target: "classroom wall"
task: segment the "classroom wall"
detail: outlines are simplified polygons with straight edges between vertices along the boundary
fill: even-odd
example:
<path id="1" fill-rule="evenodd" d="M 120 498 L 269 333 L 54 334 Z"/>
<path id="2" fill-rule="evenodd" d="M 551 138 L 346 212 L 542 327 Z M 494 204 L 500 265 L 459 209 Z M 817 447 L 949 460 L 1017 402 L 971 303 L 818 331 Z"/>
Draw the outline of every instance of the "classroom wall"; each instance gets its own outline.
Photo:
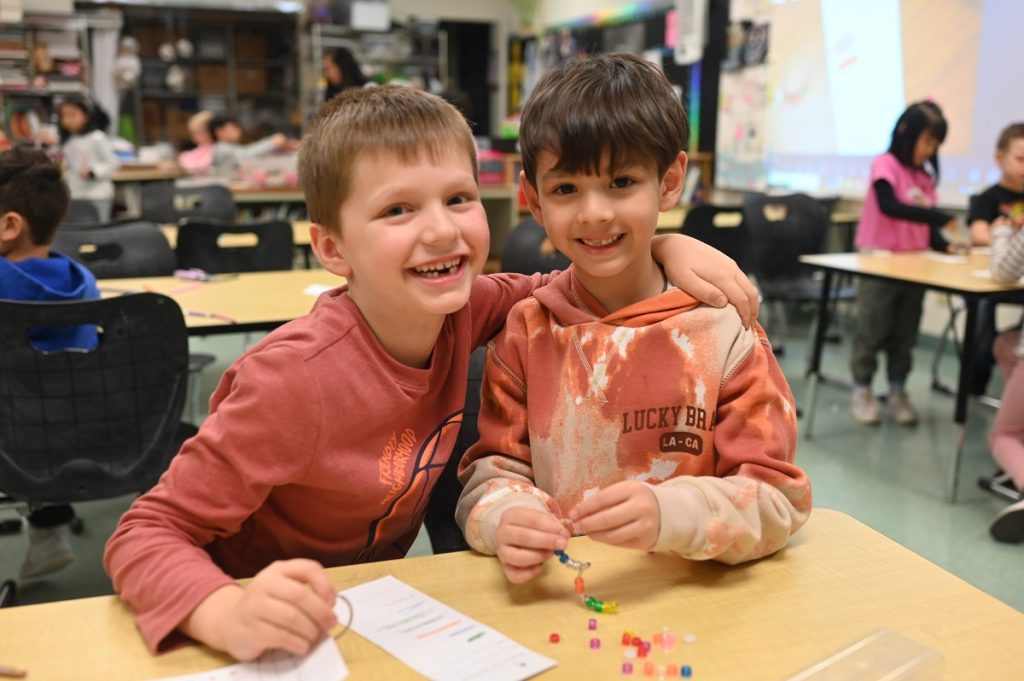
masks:
<path id="1" fill-rule="evenodd" d="M 628 0 L 538 0 L 534 26 L 538 30 L 551 25 L 566 22 L 584 16 L 589 15 L 599 10 L 610 9 L 635 3 Z"/>

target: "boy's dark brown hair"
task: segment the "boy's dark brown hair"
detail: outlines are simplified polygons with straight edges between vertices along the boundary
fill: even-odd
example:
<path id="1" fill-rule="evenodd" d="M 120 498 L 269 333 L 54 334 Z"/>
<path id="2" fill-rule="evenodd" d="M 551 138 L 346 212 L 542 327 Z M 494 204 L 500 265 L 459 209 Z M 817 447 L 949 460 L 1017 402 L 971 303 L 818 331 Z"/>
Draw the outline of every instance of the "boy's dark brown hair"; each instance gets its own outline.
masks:
<path id="1" fill-rule="evenodd" d="M 43 151 L 23 147 L 15 147 L 0 154 L 0 213 L 12 212 L 20 214 L 28 224 L 30 236 L 34 245 L 46 245 L 52 242 L 57 229 L 67 212 L 70 200 L 69 190 L 63 179 L 60 166 L 49 159 Z"/>
<path id="2" fill-rule="evenodd" d="M 299 176 L 311 220 L 336 233 L 340 233 L 340 208 L 348 196 L 352 181 L 352 171 L 357 159 L 392 153 L 403 161 L 410 161 L 424 155 L 435 163 L 447 152 L 452 150 L 464 156 L 476 179 L 478 175 L 476 150 L 470 129 L 461 113 L 441 98 L 410 87 L 391 85 L 386 86 L 345 90 L 321 106 L 302 141 L 299 153 Z"/>
<path id="3" fill-rule="evenodd" d="M 1006 151 L 1014 140 L 1024 138 L 1024 123 L 1013 123 L 1002 130 L 998 138 L 996 147 L 997 151 Z"/>
<path id="4" fill-rule="evenodd" d="M 543 150 L 558 156 L 557 170 L 573 173 L 599 174 L 602 154 L 608 150 L 611 173 L 627 164 L 656 162 L 659 176 L 663 175 L 680 152 L 686 149 L 689 139 L 689 126 L 682 103 L 662 71 L 651 63 L 633 55 L 621 53 L 609 53 L 571 60 L 554 67 L 540 79 L 523 110 L 520 127 L 520 148 L 524 173 L 529 183 L 536 187 L 537 158 Z"/>

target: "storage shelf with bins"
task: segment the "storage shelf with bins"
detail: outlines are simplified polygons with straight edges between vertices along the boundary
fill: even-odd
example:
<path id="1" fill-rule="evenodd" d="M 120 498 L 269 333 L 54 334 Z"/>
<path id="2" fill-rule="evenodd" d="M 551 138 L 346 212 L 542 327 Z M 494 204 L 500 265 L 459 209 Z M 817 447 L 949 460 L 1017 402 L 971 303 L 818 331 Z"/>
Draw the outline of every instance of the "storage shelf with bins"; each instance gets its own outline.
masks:
<path id="1" fill-rule="evenodd" d="M 130 106 L 135 112 L 136 143 L 170 142 L 176 148 L 188 141 L 187 120 L 195 112 L 205 109 L 238 116 L 247 139 L 255 139 L 274 132 L 294 130 L 299 98 L 298 50 L 298 15 L 274 12 L 240 11 L 124 6 L 125 34 L 134 37 L 139 43 L 142 72 Z M 167 77 L 174 66 L 183 80 L 174 82 Z M 174 54 L 160 55 L 161 45 L 175 46 Z M 186 39 L 191 50 L 184 53 L 177 47 Z"/>
<path id="2" fill-rule="evenodd" d="M 449 78 L 447 34 L 444 30 L 425 28 L 414 23 L 411 27 L 395 25 L 388 31 L 367 31 L 334 24 L 312 24 L 309 32 L 307 57 L 304 62 L 303 108 L 307 121 L 323 97 L 320 90 L 322 56 L 338 46 L 348 48 L 361 66 L 366 76 L 379 81 L 398 79 L 416 80 L 428 76 L 447 84 Z"/>
<path id="3" fill-rule="evenodd" d="M 51 15 L 35 15 L 27 12 L 20 23 L 0 25 L 0 109 L 4 134 L 12 141 L 30 141 L 38 131 L 39 127 L 53 122 L 55 108 L 62 98 L 87 96 L 89 77 L 89 56 L 86 21 L 80 17 Z"/>

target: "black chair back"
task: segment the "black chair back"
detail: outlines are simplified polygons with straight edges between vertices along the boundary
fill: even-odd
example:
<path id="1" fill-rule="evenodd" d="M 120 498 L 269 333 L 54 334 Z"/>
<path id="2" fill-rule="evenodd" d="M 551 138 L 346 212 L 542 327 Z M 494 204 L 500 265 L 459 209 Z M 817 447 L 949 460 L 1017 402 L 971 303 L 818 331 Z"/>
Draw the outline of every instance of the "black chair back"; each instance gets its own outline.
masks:
<path id="1" fill-rule="evenodd" d="M 229 188 L 222 185 L 207 185 L 191 187 L 177 187 L 170 183 L 143 183 L 141 190 L 141 219 L 161 224 L 172 224 L 188 218 L 199 218 L 229 222 L 233 222 L 235 218 L 236 208 L 233 196 Z"/>
<path id="2" fill-rule="evenodd" d="M 205 220 L 189 219 L 180 224 L 177 237 L 177 260 L 179 268 L 198 268 L 210 273 L 246 272 L 292 269 L 294 258 L 294 242 L 291 224 L 287 221 L 277 220 L 259 223 L 238 224 Z M 221 238 L 227 235 L 255 235 L 255 245 L 238 246 L 221 245 Z"/>
<path id="3" fill-rule="evenodd" d="M 799 255 L 822 253 L 830 219 L 826 208 L 819 201 L 805 194 L 793 194 L 785 196 L 755 196 L 745 199 L 743 208 L 744 218 L 750 233 L 751 257 L 751 267 L 759 282 L 763 284 L 790 279 L 798 279 L 806 276 L 807 270 L 799 261 Z"/>
<path id="4" fill-rule="evenodd" d="M 64 218 L 64 222 L 73 223 L 100 223 L 100 216 L 97 207 L 92 201 L 79 199 L 71 199 L 67 213 Z"/>
<path id="5" fill-rule="evenodd" d="M 543 227 L 531 217 L 526 217 L 517 224 L 508 235 L 502 254 L 502 271 L 525 274 L 544 273 L 568 268 L 571 263 L 568 258 L 553 248 Z"/>
<path id="6" fill-rule="evenodd" d="M 743 271 L 748 271 L 750 264 L 750 237 L 741 206 L 731 206 L 706 204 L 693 207 L 688 210 L 681 229 L 681 233 L 699 240 L 730 256 Z"/>
<path id="7" fill-rule="evenodd" d="M 70 502 L 111 497 L 149 489 L 165 470 L 183 438 L 179 423 L 186 396 L 188 361 L 187 332 L 181 310 L 172 299 L 152 292 L 99 300 L 58 303 L 0 301 L 0 489 L 14 499 L 31 502 Z M 28 342 L 28 330 L 42 326 L 64 326 L 94 324 L 101 330 L 99 345 L 91 351 L 42 352 Z"/>
<path id="8" fill-rule="evenodd" d="M 57 231 L 52 247 L 86 266 L 98 278 L 122 278 L 152 276 L 165 276 L 173 273 L 176 263 L 175 254 L 161 230 L 153 223 L 139 221 L 91 228 L 62 228 Z"/>

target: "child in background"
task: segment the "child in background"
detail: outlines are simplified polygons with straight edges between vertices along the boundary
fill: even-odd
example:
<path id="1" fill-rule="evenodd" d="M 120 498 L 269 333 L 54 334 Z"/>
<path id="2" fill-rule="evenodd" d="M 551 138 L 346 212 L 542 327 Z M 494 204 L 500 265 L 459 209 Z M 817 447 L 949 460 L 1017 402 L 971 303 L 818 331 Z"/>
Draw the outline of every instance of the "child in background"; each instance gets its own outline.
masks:
<path id="1" fill-rule="evenodd" d="M 105 114 L 98 112 L 81 100 L 64 100 L 58 108 L 61 146 L 67 169 L 66 179 L 73 199 L 91 201 L 96 207 L 102 223 L 111 220 L 114 195 L 113 175 L 120 165 L 116 157 L 113 145 L 105 130 L 110 121 Z"/>
<path id="2" fill-rule="evenodd" d="M 459 475 L 465 486 L 456 515 L 472 548 L 498 557 L 509 581 L 524 582 L 537 574 L 556 549 L 564 549 L 569 533 L 562 521 L 597 541 L 645 551 L 670 551 L 691 560 L 716 559 L 733 565 L 777 552 L 805 522 L 811 509 L 810 482 L 793 462 L 797 437 L 796 412 L 791 392 L 759 326 L 745 330 L 732 312 L 705 306 L 685 292 L 671 288 L 649 250 L 659 213 L 676 206 L 684 183 L 689 130 L 683 107 L 663 72 L 643 59 L 629 54 L 608 54 L 568 61 L 548 71 L 538 83 L 523 111 L 520 133 L 523 167 L 521 181 L 533 216 L 573 266 L 511 310 L 505 329 L 488 347 L 479 420 L 480 441 L 464 457 Z"/>
<path id="3" fill-rule="evenodd" d="M 953 216 L 935 209 L 937 197 L 935 188 L 939 177 L 938 149 L 947 134 L 947 124 L 938 105 L 925 101 L 912 104 L 901 115 L 893 129 L 889 150 L 872 162 L 870 186 L 863 205 L 855 243 L 859 249 L 879 249 L 895 252 L 919 251 L 931 248 L 946 251 L 950 247 L 941 232 L 956 227 Z M 919 417 L 907 398 L 906 384 L 912 365 L 912 349 L 916 343 L 922 309 L 924 289 L 864 278 L 858 281 L 856 326 L 851 357 L 851 366 L 854 382 L 851 409 L 854 419 L 863 424 L 875 425 L 881 421 L 882 409 L 871 390 L 879 351 L 886 351 L 890 390 L 886 407 L 898 425 L 915 425 Z"/>
<path id="4" fill-rule="evenodd" d="M 1024 356 L 1024 338 L 1018 330 L 999 334 L 995 341 L 994 354 L 1004 374 L 1005 387 L 1000 404 L 989 438 L 990 449 L 994 460 L 1010 478 L 1018 490 L 1024 491 L 1024 370 L 1020 359 Z M 1024 274 L 1024 231 L 1008 215 L 992 221 L 991 231 L 992 247 L 990 266 L 993 280 L 1007 284 L 1016 283 Z M 990 524 L 990 534 L 998 541 L 1013 543 L 1024 543 L 1024 499 L 1005 507 Z M 999 137 L 1001 143 L 1006 132 L 1020 126 L 1012 126 Z M 1018 137 L 1017 141 L 1024 143 L 1024 139 Z"/>
<path id="5" fill-rule="evenodd" d="M 84 267 L 62 254 L 52 251 L 48 248 L 69 206 L 69 191 L 63 180 L 60 167 L 49 160 L 43 152 L 18 147 L 0 154 L 0 299 L 38 301 L 68 301 L 99 298 L 95 277 Z M 28 518 L 29 550 L 19 572 L 22 578 L 37 577 L 62 569 L 73 561 L 74 555 L 70 542 L 69 524 L 74 517 L 72 506 L 65 504 L 32 505 Z M 95 348 L 98 341 L 95 327 L 89 326 L 33 328 L 30 339 L 34 346 L 43 351 Z"/>
<path id="6" fill-rule="evenodd" d="M 967 219 L 971 232 L 972 244 L 984 246 L 991 243 L 991 233 L 994 225 L 1007 224 L 1018 230 L 1024 223 L 1024 123 L 1014 123 L 1005 128 L 998 136 L 995 159 L 1001 171 L 1000 182 L 971 198 Z M 1021 303 L 1020 294 L 1013 296 L 1001 297 L 998 301 L 986 298 L 979 302 L 976 337 L 977 347 L 973 367 L 970 390 L 972 394 L 980 395 L 985 393 L 994 361 L 993 344 L 996 337 L 996 302 Z"/>
<path id="7" fill-rule="evenodd" d="M 194 148 L 179 154 L 178 159 L 179 166 L 186 172 L 195 175 L 202 175 L 208 172 L 213 162 L 214 143 L 210 130 L 210 123 L 215 115 L 209 111 L 200 111 L 188 119 L 187 128 Z"/>
<path id="8" fill-rule="evenodd" d="M 295 151 L 298 147 L 298 141 L 279 133 L 264 138 L 256 142 L 246 145 L 241 144 L 242 130 L 236 118 L 226 115 L 216 115 L 209 121 L 209 130 L 213 143 L 211 171 L 216 174 L 231 174 L 240 168 L 246 159 L 264 156 L 279 152 Z"/>
<path id="9" fill-rule="evenodd" d="M 304 655 L 334 624 L 335 590 L 323 567 L 403 557 L 417 535 L 430 494 L 451 453 L 461 422 L 470 353 L 498 332 L 512 306 L 546 281 L 547 276 L 479 275 L 489 251 L 489 232 L 479 193 L 474 142 L 464 117 L 440 98 L 407 87 L 350 89 L 323 105 L 309 127 L 298 162 L 311 220 L 311 245 L 321 265 L 349 282 L 319 297 L 310 314 L 280 327 L 240 357 L 227 371 L 211 399 L 210 415 L 195 438 L 187 441 L 157 485 L 127 510 L 106 549 L 105 565 L 117 590 L 131 607 L 148 645 L 162 651 L 181 632 L 239 659 L 251 659 L 274 647 Z M 695 275 L 710 274 L 750 311 L 754 292 L 729 258 L 699 243 L 676 235 L 658 242 L 671 279 L 710 301 L 722 294 Z M 233 580 L 254 577 L 244 588 Z"/>

